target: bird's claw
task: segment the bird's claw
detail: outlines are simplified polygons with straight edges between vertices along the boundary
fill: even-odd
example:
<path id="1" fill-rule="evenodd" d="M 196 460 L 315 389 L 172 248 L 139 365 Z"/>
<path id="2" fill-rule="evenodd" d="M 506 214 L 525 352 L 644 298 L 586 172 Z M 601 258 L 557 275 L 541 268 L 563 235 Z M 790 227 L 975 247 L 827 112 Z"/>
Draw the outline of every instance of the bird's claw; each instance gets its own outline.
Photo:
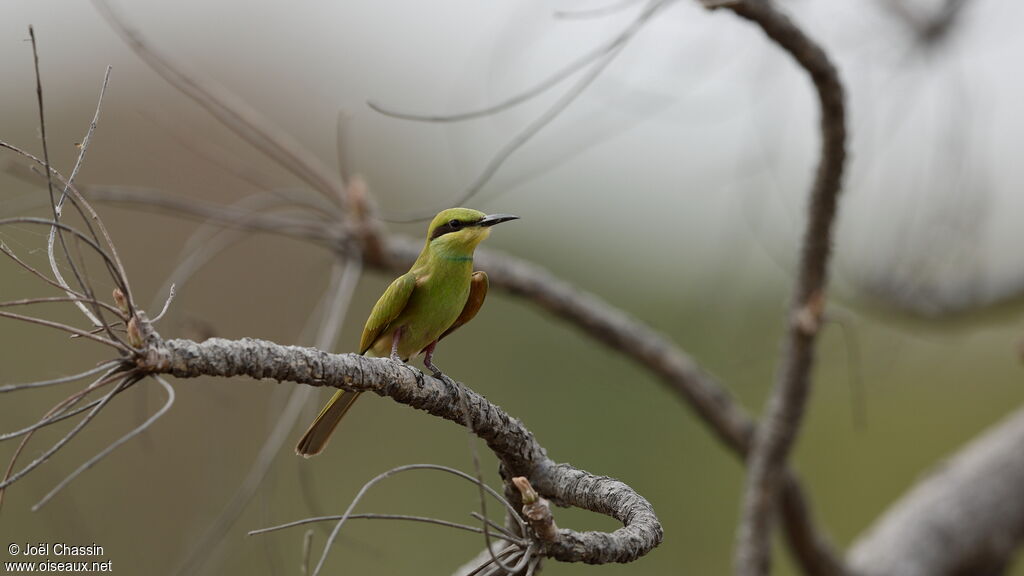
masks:
<path id="1" fill-rule="evenodd" d="M 424 366 L 431 371 L 433 376 L 438 379 L 444 380 L 446 377 L 442 370 L 431 362 L 427 361 L 424 362 Z"/>

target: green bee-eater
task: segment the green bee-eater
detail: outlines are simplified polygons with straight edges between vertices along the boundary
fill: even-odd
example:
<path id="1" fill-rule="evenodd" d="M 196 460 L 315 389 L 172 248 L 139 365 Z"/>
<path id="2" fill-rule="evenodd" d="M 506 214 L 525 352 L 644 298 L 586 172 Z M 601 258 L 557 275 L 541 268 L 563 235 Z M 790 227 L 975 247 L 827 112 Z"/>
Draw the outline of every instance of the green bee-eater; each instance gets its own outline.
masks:
<path id="1" fill-rule="evenodd" d="M 511 215 L 500 214 L 488 215 L 468 208 L 452 208 L 440 212 L 429 225 L 425 247 L 409 271 L 392 282 L 374 306 L 363 330 L 359 348 L 360 355 L 370 352 L 379 357 L 389 354 L 393 360 L 405 362 L 413 354 L 424 353 L 424 365 L 438 377 L 442 372 L 432 363 L 434 350 L 439 341 L 474 318 L 484 301 L 488 287 L 487 275 L 482 271 L 473 272 L 473 256 L 475 248 L 488 236 L 492 225 L 519 218 Z M 361 393 L 339 390 L 324 407 L 297 444 L 296 453 L 308 457 L 321 452 L 341 419 Z"/>

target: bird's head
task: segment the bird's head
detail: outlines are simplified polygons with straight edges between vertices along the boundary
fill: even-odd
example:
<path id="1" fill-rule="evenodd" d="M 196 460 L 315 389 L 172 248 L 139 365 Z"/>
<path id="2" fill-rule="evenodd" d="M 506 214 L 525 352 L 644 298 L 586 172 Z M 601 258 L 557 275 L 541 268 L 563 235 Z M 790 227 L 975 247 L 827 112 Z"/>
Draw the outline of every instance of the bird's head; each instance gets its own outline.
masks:
<path id="1" fill-rule="evenodd" d="M 495 214 L 489 215 L 476 210 L 465 208 L 451 208 L 443 211 L 436 215 L 428 229 L 427 242 L 433 252 L 462 255 L 471 255 L 478 244 L 488 237 L 492 225 L 507 221 L 517 219 L 519 217 L 505 214 Z"/>

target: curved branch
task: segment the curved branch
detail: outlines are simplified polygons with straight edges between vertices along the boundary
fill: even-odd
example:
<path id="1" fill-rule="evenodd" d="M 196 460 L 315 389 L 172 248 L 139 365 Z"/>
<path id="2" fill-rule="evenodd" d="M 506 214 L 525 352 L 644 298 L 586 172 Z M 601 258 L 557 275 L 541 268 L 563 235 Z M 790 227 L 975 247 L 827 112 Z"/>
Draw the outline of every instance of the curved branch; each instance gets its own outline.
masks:
<path id="1" fill-rule="evenodd" d="M 770 568 L 771 552 L 771 531 L 774 508 L 784 481 L 785 465 L 796 439 L 810 390 L 810 373 L 814 358 L 814 345 L 824 309 L 827 268 L 831 247 L 833 227 L 845 161 L 845 117 L 843 88 L 837 71 L 822 48 L 768 0 L 737 0 L 722 4 L 739 16 L 757 24 L 773 42 L 790 54 L 809 75 L 817 92 L 821 112 L 820 127 L 822 136 L 820 158 L 809 201 L 807 222 L 802 242 L 799 266 L 790 309 L 790 318 L 778 378 L 754 438 L 748 465 L 748 474 L 735 558 L 737 573 L 743 575 L 767 574 Z"/>
<path id="2" fill-rule="evenodd" d="M 726 447 L 743 460 L 749 454 L 756 422 L 725 388 L 670 339 L 627 313 L 553 275 L 542 267 L 504 253 L 481 247 L 477 249 L 475 260 L 477 268 L 487 271 L 491 287 L 525 299 L 582 331 L 611 350 L 625 356 L 656 375 L 667 386 L 686 401 Z M 781 498 L 781 513 L 786 536 L 794 555 L 807 575 L 836 575 L 844 573 L 843 561 L 813 517 L 807 496 L 797 475 L 788 469 L 784 471 Z M 422 241 L 400 236 L 390 236 L 382 259 L 372 259 L 366 254 L 368 265 L 396 272 L 404 272 L 419 253 Z"/>
<path id="3" fill-rule="evenodd" d="M 649 552 L 662 541 L 663 531 L 650 503 L 623 482 L 606 477 L 596 476 L 564 464 L 555 464 L 522 423 L 471 390 L 453 381 L 436 379 L 390 359 L 370 358 L 353 354 L 330 354 L 316 349 L 280 345 L 256 339 L 231 340 L 213 339 L 198 343 L 187 340 L 162 340 L 151 331 L 144 356 L 138 361 L 140 371 L 170 374 L 180 378 L 203 376 L 231 377 L 240 375 L 352 390 L 369 391 L 462 425 L 469 421 L 473 432 L 487 444 L 500 460 L 504 469 L 518 476 L 525 476 L 545 496 L 557 502 L 612 516 L 625 525 L 611 533 L 574 531 L 560 528 L 556 541 L 539 543 L 542 554 L 561 561 L 595 563 L 630 562 Z"/>

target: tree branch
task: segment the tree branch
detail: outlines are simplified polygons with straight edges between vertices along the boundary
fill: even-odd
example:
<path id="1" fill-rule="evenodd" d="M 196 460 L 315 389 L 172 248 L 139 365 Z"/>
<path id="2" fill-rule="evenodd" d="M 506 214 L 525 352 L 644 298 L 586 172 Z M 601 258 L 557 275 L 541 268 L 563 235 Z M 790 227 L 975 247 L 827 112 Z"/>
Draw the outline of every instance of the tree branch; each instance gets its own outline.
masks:
<path id="1" fill-rule="evenodd" d="M 184 340 L 163 340 L 148 328 L 146 348 L 137 361 L 139 371 L 170 374 L 180 378 L 203 376 L 231 377 L 241 375 L 351 390 L 370 391 L 459 424 L 470 422 L 474 433 L 486 442 L 508 472 L 527 477 L 542 495 L 558 503 L 575 506 L 611 516 L 624 523 L 623 527 L 610 533 L 587 532 L 559 529 L 557 540 L 537 543 L 542 554 L 561 561 L 595 563 L 630 562 L 647 553 L 662 541 L 663 531 L 650 503 L 623 482 L 606 477 L 595 476 L 566 464 L 557 464 L 548 458 L 545 451 L 521 422 L 459 383 L 433 378 L 404 364 L 352 354 L 331 354 L 312 348 L 284 346 L 261 340 L 245 339 L 235 341 L 213 339 L 200 343 Z"/>
<path id="2" fill-rule="evenodd" d="M 721 3 L 739 16 L 758 24 L 769 38 L 790 54 L 809 75 L 817 92 L 821 111 L 820 126 L 822 135 L 820 159 L 810 196 L 807 222 L 802 242 L 799 267 L 790 310 L 790 317 L 778 379 L 756 433 L 748 460 L 748 475 L 735 558 L 737 573 L 743 575 L 761 575 L 770 572 L 772 519 L 778 496 L 784 484 L 785 464 L 797 436 L 810 390 L 810 373 L 814 358 L 814 345 L 824 309 L 828 259 L 830 254 L 833 226 L 845 160 L 845 117 L 843 88 L 837 71 L 822 48 L 768 0 L 737 0 Z"/>
<path id="3" fill-rule="evenodd" d="M 1024 410 L 1019 410 L 980 437 L 971 442 L 948 461 L 938 466 L 930 476 L 919 482 L 900 500 L 889 508 L 853 546 L 848 557 L 850 565 L 858 576 L 879 576 L 895 574 L 902 576 L 950 576 L 1003 574 L 1024 539 L 1024 500 L 1021 490 L 1024 482 Z"/>
<path id="4" fill-rule="evenodd" d="M 658 376 L 665 385 L 685 400 L 725 446 L 745 460 L 750 450 L 756 422 L 723 386 L 707 373 L 688 355 L 667 337 L 625 312 L 555 276 L 537 265 L 491 249 L 478 248 L 475 257 L 476 266 L 488 273 L 490 286 L 522 298 L 570 324 L 615 352 L 623 355 Z M 797 475 L 788 469 L 783 474 L 781 513 L 786 536 L 794 555 L 806 574 L 826 576 L 844 574 L 842 556 L 836 552 L 829 539 L 812 515 L 809 500 Z M 382 259 L 368 259 L 368 265 L 395 272 L 405 271 L 421 249 L 420 241 L 401 236 L 389 236 Z"/>

